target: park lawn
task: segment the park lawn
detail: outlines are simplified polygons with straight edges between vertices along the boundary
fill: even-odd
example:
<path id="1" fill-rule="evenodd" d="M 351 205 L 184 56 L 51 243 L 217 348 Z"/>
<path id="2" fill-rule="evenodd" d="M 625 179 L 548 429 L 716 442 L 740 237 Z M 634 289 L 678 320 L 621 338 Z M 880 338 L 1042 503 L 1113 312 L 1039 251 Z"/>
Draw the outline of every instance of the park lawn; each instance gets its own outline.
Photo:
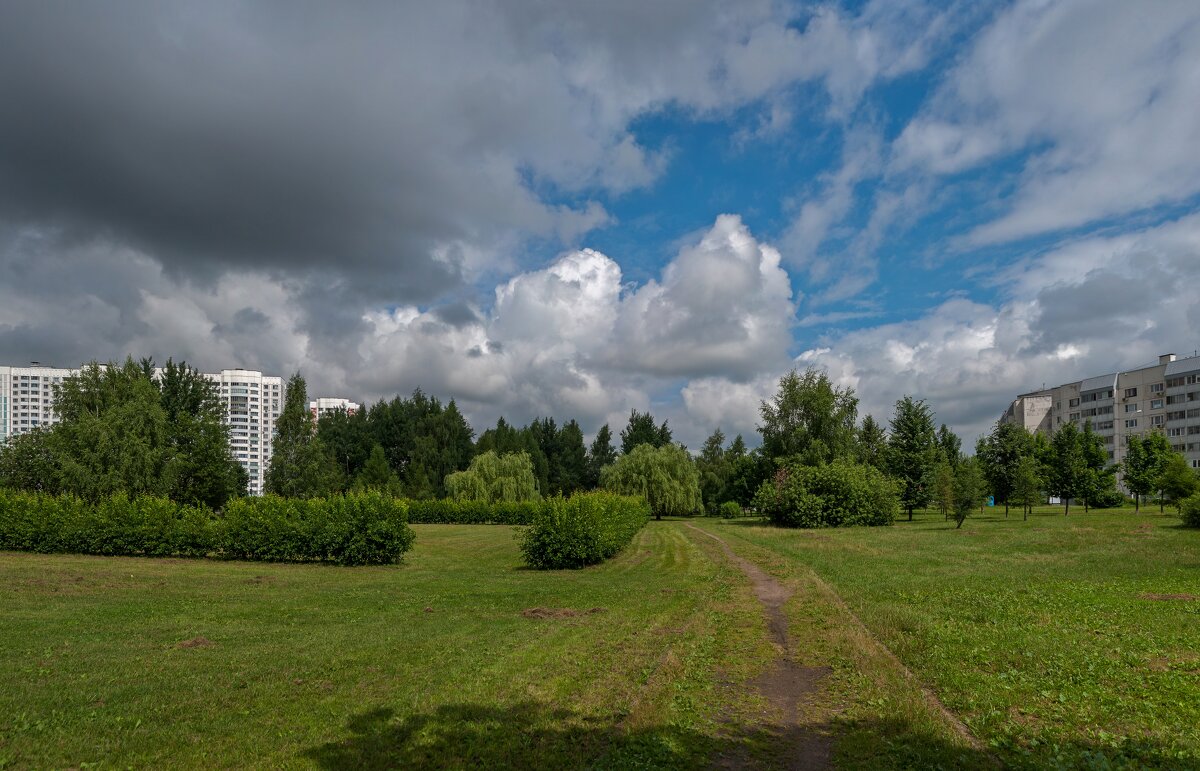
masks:
<path id="1" fill-rule="evenodd" d="M 505 526 L 416 526 L 417 544 L 399 566 L 348 568 L 313 565 L 0 553 L 0 767 L 170 766 L 213 767 L 691 767 L 720 756 L 766 752 L 762 733 L 732 731 L 724 714 L 753 714 L 756 699 L 722 684 L 756 675 L 771 656 L 760 611 L 742 575 L 680 523 L 651 523 L 617 559 L 580 571 L 533 571 L 522 568 L 513 529 Z M 544 618 L 522 615 L 532 608 L 572 609 L 580 615 Z"/>
<path id="2" fill-rule="evenodd" d="M 1180 527 L 1178 518 L 1151 510 L 1061 514 L 1063 509 L 1046 507 L 1024 521 L 1015 509 L 1006 520 L 1000 508 L 969 518 L 960 530 L 933 511 L 888 528 L 790 531 L 744 521 L 704 524 L 741 553 L 796 586 L 809 585 L 809 593 L 833 592 L 954 713 L 960 717 L 1002 765 L 1041 768 L 1200 767 L 1200 532 Z M 878 679 L 847 650 L 834 648 L 811 603 L 793 602 L 788 606 L 793 626 L 810 630 L 810 654 L 834 664 L 834 687 L 849 695 L 838 756 L 841 766 L 870 768 L 879 753 L 908 754 L 921 766 L 920 745 L 881 739 L 884 727 L 910 710 L 880 690 Z"/>

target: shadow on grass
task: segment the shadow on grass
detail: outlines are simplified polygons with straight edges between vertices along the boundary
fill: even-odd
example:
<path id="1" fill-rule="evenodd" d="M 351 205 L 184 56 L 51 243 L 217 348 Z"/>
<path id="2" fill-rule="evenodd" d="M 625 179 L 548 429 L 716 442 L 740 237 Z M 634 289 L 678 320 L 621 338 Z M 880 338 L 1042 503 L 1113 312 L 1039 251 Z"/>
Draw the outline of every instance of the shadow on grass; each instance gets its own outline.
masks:
<path id="1" fill-rule="evenodd" d="M 588 717 L 528 701 L 505 707 L 464 704 L 445 705 L 430 713 L 400 717 L 390 708 L 378 708 L 356 715 L 348 721 L 346 738 L 307 750 L 302 755 L 324 769 L 446 768 L 531 769 L 554 768 L 829 768 L 828 757 L 807 755 L 815 734 L 811 728 L 770 726 L 754 727 L 723 724 L 720 737 L 675 725 L 626 729 L 619 717 Z M 858 721 L 835 729 L 845 740 L 838 766 L 879 769 L 900 768 L 994 768 L 998 765 L 991 755 L 948 744 L 937 737 L 913 730 L 907 721 L 899 718 L 885 721 Z M 816 732 L 835 730 L 821 725 Z"/>

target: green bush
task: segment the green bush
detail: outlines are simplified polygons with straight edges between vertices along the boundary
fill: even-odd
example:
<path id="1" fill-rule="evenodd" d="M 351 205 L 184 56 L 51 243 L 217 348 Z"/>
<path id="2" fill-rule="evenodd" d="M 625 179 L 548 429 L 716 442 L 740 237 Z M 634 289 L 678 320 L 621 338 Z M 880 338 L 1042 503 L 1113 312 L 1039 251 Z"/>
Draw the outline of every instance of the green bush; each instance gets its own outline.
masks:
<path id="1" fill-rule="evenodd" d="M 233 499 L 222 515 L 202 507 L 183 506 L 163 498 L 114 494 L 91 504 L 77 498 L 0 490 L 0 550 L 142 556 L 229 557 L 241 559 L 283 561 L 326 561 L 344 565 L 393 564 L 411 547 L 414 537 L 407 524 L 405 502 L 374 493 L 305 500 L 270 497 Z"/>
<path id="2" fill-rule="evenodd" d="M 1088 502 L 1089 508 L 1103 509 L 1118 508 L 1125 504 L 1126 498 L 1121 492 L 1115 489 L 1104 489 L 1095 493 Z"/>
<path id="3" fill-rule="evenodd" d="M 1179 503 L 1179 509 L 1185 526 L 1194 527 L 1200 527 L 1200 492 L 1189 497 L 1182 499 Z"/>
<path id="4" fill-rule="evenodd" d="M 534 501 L 509 502 L 505 501 L 489 502 L 477 500 L 430 499 L 408 501 L 409 522 L 416 524 L 486 524 L 527 525 L 532 522 L 535 514 L 541 507 L 541 502 Z"/>
<path id="5" fill-rule="evenodd" d="M 892 524 L 899 511 L 899 503 L 894 483 L 874 467 L 841 461 L 824 465 L 810 466 L 795 464 L 780 468 L 772 478 L 763 483 L 755 497 L 755 507 L 778 526 L 805 528 Z"/>
<path id="6" fill-rule="evenodd" d="M 598 492 L 575 495 L 568 499 L 560 497 L 544 500 L 530 526 L 523 531 L 521 547 L 526 562 L 529 566 L 540 569 L 577 568 L 599 563 L 617 554 L 649 520 L 650 508 L 643 498 Z"/>
<path id="7" fill-rule="evenodd" d="M 720 505 L 720 515 L 725 518 L 735 518 L 743 516 L 743 509 L 739 504 L 733 501 L 726 501 Z"/>

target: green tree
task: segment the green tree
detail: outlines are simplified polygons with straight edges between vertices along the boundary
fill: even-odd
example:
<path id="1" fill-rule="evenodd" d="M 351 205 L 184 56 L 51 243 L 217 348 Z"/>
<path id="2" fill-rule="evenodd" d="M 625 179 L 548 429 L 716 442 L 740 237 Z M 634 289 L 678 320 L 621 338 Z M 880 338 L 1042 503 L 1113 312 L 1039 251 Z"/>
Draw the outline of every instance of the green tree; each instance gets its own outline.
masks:
<path id="1" fill-rule="evenodd" d="M 955 467 L 941 457 L 938 462 L 933 477 L 933 497 L 945 519 L 949 519 L 950 514 L 956 509 Z"/>
<path id="2" fill-rule="evenodd" d="M 602 486 L 607 490 L 623 494 L 644 496 L 657 520 L 664 515 L 690 515 L 702 507 L 698 470 L 687 451 L 679 446 L 668 444 L 658 448 L 642 443 L 623 455 L 613 464 L 604 468 L 601 477 Z"/>
<path id="3" fill-rule="evenodd" d="M 724 446 L 725 436 L 719 427 L 706 439 L 696 462 L 697 469 L 699 473 L 702 498 L 706 511 L 712 514 L 717 513 L 720 504 L 729 499 L 726 490 L 732 471 L 732 465 L 727 457 Z"/>
<path id="4" fill-rule="evenodd" d="M 403 490 L 399 477 L 389 465 L 381 445 L 375 444 L 354 480 L 353 489 L 358 492 L 367 491 L 377 491 L 395 497 L 399 497 Z"/>
<path id="5" fill-rule="evenodd" d="M 886 464 L 887 434 L 885 430 L 869 413 L 863 420 L 858 432 L 857 442 L 858 462 L 884 471 Z"/>
<path id="6" fill-rule="evenodd" d="M 980 437 L 976 446 L 976 456 L 980 465 L 980 470 L 996 499 L 1004 504 L 1006 517 L 1008 516 L 1009 502 L 1014 488 L 1017 471 L 1021 458 L 1032 452 L 1032 442 L 1029 432 L 1023 427 L 1014 423 L 997 422 L 988 435 Z"/>
<path id="7" fill-rule="evenodd" d="M 985 491 L 986 483 L 977 459 L 972 457 L 961 460 L 954 472 L 954 488 L 956 529 L 960 528 L 965 520 L 976 506 L 980 504 Z"/>
<path id="8" fill-rule="evenodd" d="M 558 477 L 551 482 L 558 485 L 557 489 L 567 496 L 586 487 L 588 475 L 587 454 L 582 430 L 577 421 L 571 419 L 566 422 L 559 431 L 557 440 L 558 456 L 556 467 Z"/>
<path id="9" fill-rule="evenodd" d="M 962 455 L 961 444 L 961 440 L 944 422 L 937 431 L 937 442 L 941 455 L 952 468 L 957 466 Z"/>
<path id="10" fill-rule="evenodd" d="M 491 450 L 475 457 L 466 470 L 449 474 L 445 484 L 450 496 L 458 500 L 473 500 L 489 502 L 512 502 L 534 500 L 540 498 L 531 460 L 527 453 L 521 452 L 498 455 Z"/>
<path id="11" fill-rule="evenodd" d="M 370 410 L 361 409 L 351 415 L 344 409 L 325 411 L 317 421 L 317 433 L 328 452 L 341 467 L 348 479 L 358 477 L 376 447 L 382 447 L 373 434 L 369 421 Z M 386 464 L 386 452 L 384 458 Z"/>
<path id="12" fill-rule="evenodd" d="M 743 507 L 749 507 L 753 505 L 754 498 L 761 486 L 775 472 L 775 464 L 759 447 L 754 450 L 746 453 L 730 462 L 730 476 L 726 487 L 728 499 L 736 502 Z M 727 455 L 733 453 L 731 448 Z"/>
<path id="13" fill-rule="evenodd" d="M 1165 468 L 1172 450 L 1166 437 L 1160 432 L 1153 432 L 1143 438 L 1135 436 L 1129 437 L 1126 456 L 1122 464 L 1125 485 L 1135 497 L 1135 511 L 1140 512 L 1140 498 L 1158 489 L 1159 481 Z"/>
<path id="14" fill-rule="evenodd" d="M 1041 499 L 1041 492 L 1044 486 L 1044 481 L 1042 475 L 1042 468 L 1036 457 L 1031 453 L 1022 457 L 1018 463 L 1012 492 L 1013 500 L 1021 505 L 1023 510 L 1023 519 L 1027 521 L 1030 511 Z"/>
<path id="15" fill-rule="evenodd" d="M 277 422 L 272 458 L 265 477 L 265 492 L 288 497 L 306 498 L 332 495 L 343 489 L 343 476 L 338 463 L 326 450 L 315 429 L 314 421 L 308 406 L 307 390 L 304 378 L 297 372 L 289 379 L 286 389 L 283 409 Z"/>
<path id="16" fill-rule="evenodd" d="M 587 460 L 587 485 L 590 490 L 598 487 L 600 483 L 601 470 L 606 466 L 610 465 L 616 461 L 618 454 L 612 443 L 612 432 L 606 423 L 598 432 L 589 449 Z"/>
<path id="17" fill-rule="evenodd" d="M 1069 515 L 1070 499 L 1079 497 L 1084 491 L 1088 480 L 1088 466 L 1083 450 L 1080 431 L 1074 423 L 1068 422 L 1056 431 L 1050 442 L 1051 460 L 1047 481 L 1050 494 L 1060 497 L 1064 504 L 1064 514 Z"/>
<path id="18" fill-rule="evenodd" d="M 887 456 L 887 470 L 899 484 L 900 502 L 911 522 L 914 509 L 926 506 L 932 497 L 932 479 L 939 457 L 939 453 L 931 410 L 924 401 L 906 395 L 896 402 L 894 417 L 891 421 Z"/>
<path id="19" fill-rule="evenodd" d="M 49 429 L 40 428 L 27 433 L 10 438 L 6 444 L 0 446 L 0 488 L 55 494 L 60 493 L 61 473 L 52 443 L 52 435 Z"/>
<path id="20" fill-rule="evenodd" d="M 857 409 L 858 401 L 852 388 L 836 388 L 826 372 L 810 368 L 801 374 L 793 370 L 781 378 L 777 392 L 771 401 L 762 402 L 760 408 L 761 423 L 759 430 L 763 440 L 763 451 L 771 459 L 794 458 L 807 465 L 826 463 L 838 458 L 853 458 L 855 454 Z"/>
<path id="21" fill-rule="evenodd" d="M 1181 501 L 1196 493 L 1200 488 L 1200 479 L 1182 454 L 1172 451 L 1169 456 L 1158 481 L 1158 487 L 1163 494 L 1171 500 L 1178 510 Z"/>
<path id="22" fill-rule="evenodd" d="M 1115 465 L 1108 464 L 1108 454 L 1102 438 L 1093 432 L 1091 421 L 1087 420 L 1079 437 L 1081 455 L 1086 469 L 1081 490 L 1086 513 L 1094 503 L 1115 497 Z"/>
<path id="23" fill-rule="evenodd" d="M 656 426 L 653 417 L 649 411 L 641 413 L 634 409 L 631 413 L 627 426 L 621 433 L 622 454 L 627 454 L 640 444 L 648 444 L 654 447 L 662 447 L 670 444 L 672 440 L 672 434 L 665 419 L 660 426 Z"/>

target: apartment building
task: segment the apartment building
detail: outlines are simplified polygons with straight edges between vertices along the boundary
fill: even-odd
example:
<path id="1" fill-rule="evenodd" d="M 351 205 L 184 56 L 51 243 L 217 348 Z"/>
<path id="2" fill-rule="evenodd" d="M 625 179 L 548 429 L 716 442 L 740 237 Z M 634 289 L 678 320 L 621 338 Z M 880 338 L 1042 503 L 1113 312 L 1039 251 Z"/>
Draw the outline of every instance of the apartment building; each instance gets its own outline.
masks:
<path id="1" fill-rule="evenodd" d="M 1200 468 L 1200 356 L 1179 359 L 1173 354 L 1163 354 L 1157 364 L 1122 372 L 1107 374 L 1020 395 L 1012 403 L 1001 418 L 1002 422 L 1015 422 L 1029 430 L 1051 434 L 1066 423 L 1073 422 L 1080 426 L 1090 419 L 1094 431 L 1102 437 L 1112 462 L 1119 463 L 1124 459 L 1129 436 L 1143 436 L 1152 431 L 1162 431 L 1176 450 L 1184 454 L 1193 468 Z"/>
<path id="2" fill-rule="evenodd" d="M 314 421 L 320 419 L 320 417 L 330 412 L 341 410 L 345 411 L 349 415 L 355 415 L 362 406 L 357 403 L 344 398 L 325 397 L 321 397 L 309 403 L 309 409 Z"/>
<path id="3" fill-rule="evenodd" d="M 265 471 L 270 461 L 276 421 L 281 411 L 284 388 L 283 378 L 274 376 L 264 376 L 261 372 L 239 369 L 232 369 L 204 376 L 216 383 L 227 409 L 226 421 L 230 428 L 231 453 L 250 475 L 249 492 L 256 495 L 262 492 Z M 47 367 L 34 363 L 27 367 L 0 366 L 0 445 L 10 438 L 59 422 L 54 407 L 55 386 L 79 372 L 79 368 L 69 369 Z"/>

